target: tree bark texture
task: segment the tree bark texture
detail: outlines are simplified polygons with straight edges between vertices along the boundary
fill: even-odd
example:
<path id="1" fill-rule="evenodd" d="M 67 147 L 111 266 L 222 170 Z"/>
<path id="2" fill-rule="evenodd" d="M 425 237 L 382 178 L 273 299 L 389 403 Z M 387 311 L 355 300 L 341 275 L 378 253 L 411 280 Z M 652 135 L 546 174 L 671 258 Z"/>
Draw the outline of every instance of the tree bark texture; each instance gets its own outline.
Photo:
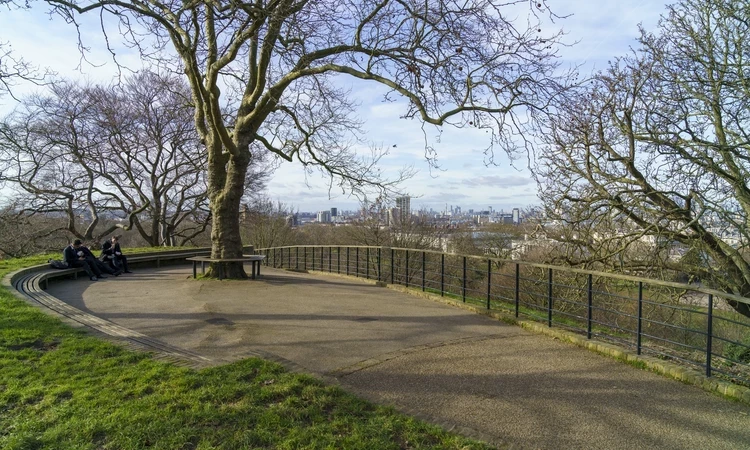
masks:
<path id="1" fill-rule="evenodd" d="M 212 215 L 212 229 L 211 234 L 212 246 L 211 257 L 215 259 L 226 258 L 241 258 L 243 253 L 243 246 L 240 230 L 240 205 L 245 186 L 245 178 L 250 160 L 249 153 L 246 149 L 234 155 L 225 152 L 209 151 L 209 171 L 208 184 L 210 204 Z M 247 277 L 242 263 L 224 263 L 224 276 L 228 278 L 243 279 Z M 218 276 L 219 266 L 215 263 L 210 265 L 207 276 L 212 277 Z"/>

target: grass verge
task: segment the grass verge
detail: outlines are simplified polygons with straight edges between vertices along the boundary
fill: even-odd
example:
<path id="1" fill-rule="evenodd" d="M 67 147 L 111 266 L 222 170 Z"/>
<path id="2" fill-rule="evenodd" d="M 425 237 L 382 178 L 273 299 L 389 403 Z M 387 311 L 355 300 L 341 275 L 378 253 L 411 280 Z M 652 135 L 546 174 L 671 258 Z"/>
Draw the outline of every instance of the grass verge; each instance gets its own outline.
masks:
<path id="1" fill-rule="evenodd" d="M 148 354 L 132 352 L 72 328 L 18 299 L 5 289 L 0 290 L 0 449 L 180 449 L 303 448 L 394 449 L 414 448 L 480 449 L 489 447 L 396 412 L 392 408 L 375 405 L 357 398 L 336 387 L 328 386 L 310 376 L 286 372 L 280 365 L 253 357 L 231 364 L 197 371 L 154 360 Z M 0 261 L 0 277 L 16 269 L 42 263 L 55 254 Z"/>

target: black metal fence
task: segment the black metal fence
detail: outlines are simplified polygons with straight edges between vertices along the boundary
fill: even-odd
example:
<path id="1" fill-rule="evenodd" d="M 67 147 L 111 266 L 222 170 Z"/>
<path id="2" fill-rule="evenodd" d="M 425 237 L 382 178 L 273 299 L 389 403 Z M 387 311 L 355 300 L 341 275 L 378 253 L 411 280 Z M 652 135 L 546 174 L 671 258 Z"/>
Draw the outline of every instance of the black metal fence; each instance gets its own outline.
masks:
<path id="1" fill-rule="evenodd" d="M 432 251 L 397 248 L 353 246 L 293 246 L 259 249 L 266 257 L 265 264 L 279 268 L 324 271 L 402 285 L 495 310 L 509 312 L 518 317 L 539 321 L 599 339 L 613 342 L 637 352 L 702 367 L 707 377 L 718 374 L 740 384 L 750 385 L 750 319 L 736 312 L 725 303 L 727 299 L 750 304 L 750 299 L 735 296 L 691 285 L 526 262 L 450 254 Z"/>

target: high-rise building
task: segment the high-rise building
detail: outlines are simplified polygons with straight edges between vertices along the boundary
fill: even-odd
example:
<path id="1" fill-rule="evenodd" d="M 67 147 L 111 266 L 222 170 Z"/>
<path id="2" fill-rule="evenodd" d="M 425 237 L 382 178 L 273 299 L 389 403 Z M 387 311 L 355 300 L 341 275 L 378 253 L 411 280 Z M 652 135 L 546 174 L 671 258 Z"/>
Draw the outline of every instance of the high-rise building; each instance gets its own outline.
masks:
<path id="1" fill-rule="evenodd" d="M 396 207 L 400 209 L 400 213 L 403 220 L 411 217 L 410 198 L 409 196 L 396 197 Z"/>
<path id="2" fill-rule="evenodd" d="M 330 223 L 331 221 L 331 212 L 329 211 L 319 211 L 317 215 L 317 221 L 320 223 Z"/>
<path id="3" fill-rule="evenodd" d="M 512 211 L 512 220 L 513 224 L 519 224 L 520 222 L 520 209 L 518 208 L 513 208 Z"/>
<path id="4" fill-rule="evenodd" d="M 335 208 L 330 208 L 330 213 L 331 217 L 336 217 L 338 216 L 337 212 L 337 208 L 333 207 Z"/>

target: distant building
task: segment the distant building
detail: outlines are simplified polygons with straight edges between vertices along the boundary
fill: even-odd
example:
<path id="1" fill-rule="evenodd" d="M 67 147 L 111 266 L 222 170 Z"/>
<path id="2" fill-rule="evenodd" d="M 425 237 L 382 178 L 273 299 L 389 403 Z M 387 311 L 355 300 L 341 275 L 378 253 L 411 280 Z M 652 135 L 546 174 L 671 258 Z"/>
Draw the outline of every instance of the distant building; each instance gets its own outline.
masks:
<path id="1" fill-rule="evenodd" d="M 519 224 L 521 220 L 520 217 L 520 209 L 518 208 L 513 208 L 512 211 L 512 220 L 513 224 Z"/>
<path id="2" fill-rule="evenodd" d="M 286 216 L 286 222 L 287 226 L 291 227 L 295 227 L 299 225 L 299 221 L 298 214 L 294 213 L 296 214 L 291 214 Z"/>
<path id="3" fill-rule="evenodd" d="M 405 219 L 410 217 L 411 215 L 410 200 L 409 196 L 396 197 L 396 207 L 400 209 L 401 213 L 401 217 Z"/>
<path id="4" fill-rule="evenodd" d="M 330 216 L 333 217 L 337 217 L 338 215 L 337 208 L 333 207 L 335 208 L 330 208 Z"/>
<path id="5" fill-rule="evenodd" d="M 319 211 L 317 214 L 317 221 L 320 223 L 330 223 L 331 221 L 331 212 L 329 211 Z"/>

